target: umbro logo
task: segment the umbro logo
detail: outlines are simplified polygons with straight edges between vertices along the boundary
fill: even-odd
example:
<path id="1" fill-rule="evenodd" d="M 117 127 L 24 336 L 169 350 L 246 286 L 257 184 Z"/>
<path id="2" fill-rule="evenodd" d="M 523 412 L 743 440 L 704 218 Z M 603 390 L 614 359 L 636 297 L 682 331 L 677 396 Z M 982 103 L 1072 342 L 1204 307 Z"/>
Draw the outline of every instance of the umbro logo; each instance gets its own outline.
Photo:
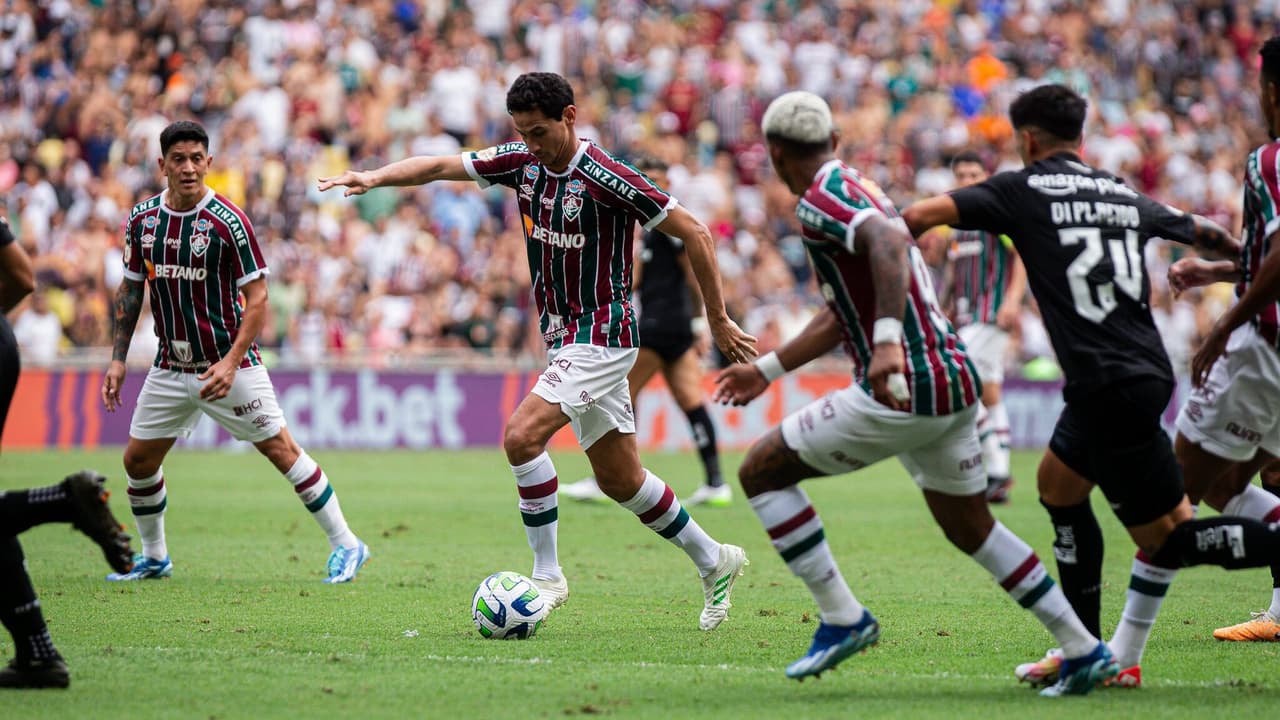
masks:
<path id="1" fill-rule="evenodd" d="M 547 371 L 543 373 L 543 379 L 550 384 L 554 386 L 560 384 L 562 381 L 561 377 L 553 371 Z"/>

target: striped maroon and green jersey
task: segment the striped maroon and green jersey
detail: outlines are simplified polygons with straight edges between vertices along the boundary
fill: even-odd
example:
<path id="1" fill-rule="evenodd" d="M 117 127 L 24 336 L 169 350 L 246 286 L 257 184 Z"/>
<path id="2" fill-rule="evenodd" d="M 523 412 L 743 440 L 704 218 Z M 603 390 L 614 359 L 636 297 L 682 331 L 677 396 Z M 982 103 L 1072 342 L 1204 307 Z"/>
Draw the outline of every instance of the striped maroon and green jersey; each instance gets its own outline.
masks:
<path id="1" fill-rule="evenodd" d="M 956 327 L 972 324 L 994 324 L 999 310 L 1005 298 L 1011 278 L 1010 266 L 1014 255 L 1008 237 L 979 230 L 963 230 L 947 228 L 948 259 L 951 264 L 951 282 L 946 291 L 955 310 L 954 316 Z"/>
<path id="2" fill-rule="evenodd" d="M 576 153 L 564 173 L 553 173 L 539 162 L 523 142 L 511 142 L 461 156 L 467 172 L 482 188 L 495 183 L 516 189 L 522 219 L 535 301 L 540 315 L 541 332 L 549 350 L 576 343 L 625 348 L 638 347 L 638 330 L 630 299 L 632 276 L 634 226 L 638 220 L 647 231 L 661 223 L 677 202 L 634 167 L 618 159 L 588 140 L 581 139 Z"/>
<path id="3" fill-rule="evenodd" d="M 1255 278 L 1271 247 L 1273 235 L 1280 229 L 1280 141 L 1273 141 L 1254 150 L 1247 159 L 1243 204 L 1243 241 L 1241 255 L 1242 277 L 1236 288 L 1237 297 L 1243 295 Z M 1274 348 L 1280 350 L 1280 304 L 1272 302 L 1251 320 L 1261 336 Z"/>
<path id="4" fill-rule="evenodd" d="M 165 204 L 166 191 L 135 205 L 128 220 L 123 255 L 125 278 L 148 283 L 159 348 L 154 363 L 155 367 L 185 372 L 200 372 L 229 352 L 240 329 L 243 311 L 238 288 L 269 273 L 249 219 L 234 203 L 210 189 L 193 209 L 183 212 L 172 211 Z M 261 358 L 256 343 L 250 346 L 240 368 L 261 365 Z"/>
<path id="5" fill-rule="evenodd" d="M 835 159 L 823 166 L 797 206 L 796 213 L 803 226 L 804 243 L 820 280 L 823 296 L 841 320 L 846 348 L 855 361 L 855 379 L 868 393 L 872 390 L 865 374 L 872 358 L 876 300 L 870 258 L 855 252 L 853 238 L 860 224 L 875 214 L 902 222 L 892 203 L 876 184 Z M 903 322 L 903 343 L 906 361 L 905 375 L 911 392 L 911 412 L 918 415 L 947 415 L 975 404 L 981 393 L 977 373 L 962 342 L 938 306 L 927 267 L 915 245 L 908 248 L 911 279 Z"/>

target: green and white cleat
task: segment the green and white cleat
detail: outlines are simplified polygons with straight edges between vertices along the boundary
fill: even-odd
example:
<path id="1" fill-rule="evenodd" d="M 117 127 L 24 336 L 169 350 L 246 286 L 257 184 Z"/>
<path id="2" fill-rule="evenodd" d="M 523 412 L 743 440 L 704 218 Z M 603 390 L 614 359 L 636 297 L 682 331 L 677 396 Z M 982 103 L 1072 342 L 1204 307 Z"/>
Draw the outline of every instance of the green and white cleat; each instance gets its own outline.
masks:
<path id="1" fill-rule="evenodd" d="M 700 628 L 705 631 L 714 630 L 727 618 L 732 590 L 737 578 L 743 574 L 743 568 L 750 563 L 742 547 L 722 543 L 719 552 L 719 560 L 714 571 L 702 578 L 704 593 L 704 608 L 700 616 Z"/>

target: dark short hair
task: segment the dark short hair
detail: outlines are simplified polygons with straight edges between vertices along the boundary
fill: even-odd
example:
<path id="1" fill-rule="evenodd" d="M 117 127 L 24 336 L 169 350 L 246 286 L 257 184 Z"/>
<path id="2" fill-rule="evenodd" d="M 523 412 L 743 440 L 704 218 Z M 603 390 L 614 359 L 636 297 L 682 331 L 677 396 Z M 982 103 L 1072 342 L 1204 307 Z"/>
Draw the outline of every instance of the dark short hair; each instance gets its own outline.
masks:
<path id="1" fill-rule="evenodd" d="M 508 113 L 540 111 L 546 118 L 553 120 L 561 120 L 565 108 L 575 103 L 573 89 L 565 78 L 556 73 L 546 72 L 532 72 L 520 75 L 513 83 L 507 94 L 506 105 Z"/>
<path id="2" fill-rule="evenodd" d="M 959 164 L 977 164 L 986 169 L 986 166 L 981 157 L 975 150 L 963 150 L 953 156 L 950 163 L 950 167 L 953 171 Z"/>
<path id="3" fill-rule="evenodd" d="M 1022 93 L 1011 104 L 1009 114 L 1014 129 L 1035 128 L 1063 141 L 1075 141 L 1081 138 L 1088 105 L 1086 100 L 1070 88 L 1060 84 L 1050 84 L 1037 87 Z"/>
<path id="4" fill-rule="evenodd" d="M 1280 85 L 1280 36 L 1274 36 L 1266 41 L 1258 52 L 1262 59 L 1261 70 L 1262 74 L 1267 80 L 1276 85 Z"/>
<path id="5" fill-rule="evenodd" d="M 209 147 L 209 140 L 205 129 L 198 123 L 188 120 L 180 120 L 169 125 L 161 132 L 160 139 L 162 156 L 166 155 L 172 146 L 182 141 L 193 141 L 202 144 L 207 154 Z"/>

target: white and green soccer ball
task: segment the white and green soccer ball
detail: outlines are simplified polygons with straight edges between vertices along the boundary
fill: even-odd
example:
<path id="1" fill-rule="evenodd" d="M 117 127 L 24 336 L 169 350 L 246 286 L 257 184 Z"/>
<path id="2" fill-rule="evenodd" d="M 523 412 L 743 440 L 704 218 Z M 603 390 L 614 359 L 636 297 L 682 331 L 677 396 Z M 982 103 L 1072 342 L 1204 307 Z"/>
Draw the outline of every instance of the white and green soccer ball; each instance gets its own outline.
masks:
<path id="1" fill-rule="evenodd" d="M 487 639 L 526 639 L 533 636 L 541 625 L 548 612 L 545 600 L 532 580 L 516 572 L 505 571 L 492 574 L 482 581 L 474 594 L 472 606 L 473 620 L 480 634 Z"/>

